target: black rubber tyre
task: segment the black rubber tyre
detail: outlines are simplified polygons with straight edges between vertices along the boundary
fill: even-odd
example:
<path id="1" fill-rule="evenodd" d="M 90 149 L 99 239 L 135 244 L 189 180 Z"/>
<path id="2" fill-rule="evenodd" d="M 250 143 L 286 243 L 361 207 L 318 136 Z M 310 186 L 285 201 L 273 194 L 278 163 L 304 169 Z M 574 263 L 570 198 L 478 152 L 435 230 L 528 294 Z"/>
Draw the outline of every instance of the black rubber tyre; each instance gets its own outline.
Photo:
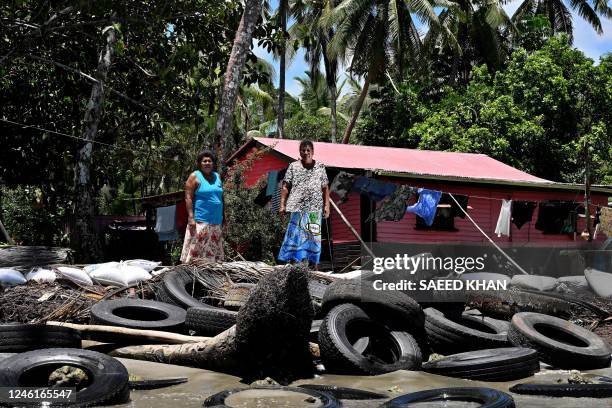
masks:
<path id="1" fill-rule="evenodd" d="M 481 403 L 480 408 L 515 408 L 514 400 L 511 396 L 503 392 L 494 389 L 479 387 L 459 387 L 457 388 L 445 388 L 422 391 L 403 395 L 395 398 L 382 405 L 380 408 L 391 408 L 404 407 L 410 404 L 438 401 L 457 401 L 474 402 Z"/>
<path id="2" fill-rule="evenodd" d="M 187 309 L 185 324 L 187 328 L 201 334 L 213 336 L 226 330 L 236 324 L 237 312 L 215 308 L 202 308 L 195 307 Z"/>
<path id="3" fill-rule="evenodd" d="M 204 303 L 193 297 L 190 293 L 193 282 L 193 278 L 186 270 L 173 270 L 166 273 L 165 274 L 160 285 L 156 291 L 156 297 L 160 301 L 176 305 L 186 309 L 190 307 L 214 307 Z"/>
<path id="4" fill-rule="evenodd" d="M 313 320 L 311 327 L 309 341 L 318 344 L 319 340 L 319 332 L 322 320 Z M 357 352 L 362 353 L 365 351 L 369 344 L 369 337 L 362 337 L 357 339 L 354 344 L 353 342 L 353 347 Z"/>
<path id="5" fill-rule="evenodd" d="M 535 313 L 524 312 L 515 314 L 512 319 L 508 337 L 513 345 L 531 348 L 538 352 L 540 360 L 555 367 L 571 369 L 593 369 L 610 367 L 611 359 L 611 351 L 608 345 L 597 335 L 568 321 L 551 316 Z"/>
<path id="6" fill-rule="evenodd" d="M 231 408 L 225 402 L 229 396 L 248 390 L 277 390 L 287 392 L 293 392 L 308 395 L 312 397 L 317 398 L 322 402 L 320 404 L 311 408 L 338 408 L 341 406 L 338 400 L 330 394 L 311 389 L 298 387 L 276 386 L 253 386 L 248 388 L 239 388 L 222 391 L 207 398 L 204 402 L 203 406 L 208 407 L 225 408 L 223 407 Z"/>
<path id="7" fill-rule="evenodd" d="M 179 378 L 156 379 L 146 380 L 141 380 L 129 381 L 129 388 L 135 390 L 148 390 L 164 388 L 176 385 L 183 384 L 188 382 L 188 378 L 184 377 Z"/>
<path id="8" fill-rule="evenodd" d="M 68 405 L 83 407 L 123 403 L 129 400 L 128 371 L 118 360 L 100 353 L 88 350 L 55 348 L 42 350 L 31 351 L 19 354 L 0 362 L 0 387 L 48 387 L 47 382 L 50 373 L 59 367 L 67 365 L 80 368 L 87 374 L 89 381 L 87 387 L 76 392 L 76 402 L 63 404 Z M 39 406 L 41 402 L 29 404 L 33 406 Z M 54 406 L 62 406 L 62 404 L 54 403 Z M 15 406 L 12 403 L 5 406 Z"/>
<path id="9" fill-rule="evenodd" d="M 342 304 L 333 308 L 327 315 L 321 324 L 319 335 L 319 345 L 323 364 L 329 372 L 355 374 L 376 375 L 401 369 L 410 370 L 417 370 L 421 367 L 422 358 L 420 349 L 412 336 L 406 332 L 394 331 L 372 319 L 360 308 L 352 304 Z M 365 336 L 370 340 L 363 351 L 357 349 L 352 345 Z"/>
<path id="10" fill-rule="evenodd" d="M 248 283 L 238 283 L 229 288 L 224 298 L 223 306 L 227 309 L 232 310 L 238 310 L 244 305 L 248 298 L 252 289 L 257 285 Z"/>
<path id="11" fill-rule="evenodd" d="M 448 319 L 439 311 L 433 308 L 429 308 L 424 311 L 426 317 L 425 324 L 425 328 L 429 344 L 433 351 L 446 355 L 476 350 L 502 347 L 506 347 L 510 344 L 507 338 L 507 324 L 503 325 L 497 320 L 484 317 L 479 317 L 464 313 L 460 318 L 452 320 Z"/>
<path id="12" fill-rule="evenodd" d="M 584 397 L 589 398 L 607 398 L 612 397 L 612 384 L 518 384 L 511 387 L 509 390 L 514 393 L 528 395 L 533 395 L 555 397 L 563 397 L 580 398 Z"/>
<path id="13" fill-rule="evenodd" d="M 417 334 L 423 333 L 424 315 L 420 306 L 415 300 L 401 292 L 381 291 L 375 290 L 366 283 L 362 284 L 360 281 L 348 280 L 339 280 L 333 282 L 328 286 L 322 301 L 322 309 L 325 314 L 338 304 L 349 303 L 358 305 L 369 315 L 378 320 L 382 319 L 386 325 L 395 329 Z"/>
<path id="14" fill-rule="evenodd" d="M 117 300 L 100 301 L 91 308 L 90 319 L 91 324 L 109 325 L 139 329 L 146 329 L 168 331 L 179 331 L 183 329 L 186 315 L 186 311 L 180 307 L 161 302 L 138 299 L 121 299 Z"/>
<path id="15" fill-rule="evenodd" d="M 441 359 L 423 364 L 423 371 L 439 375 L 484 381 L 509 381 L 529 377 L 540 370 L 537 352 L 531 349 L 517 347 L 515 348 L 505 348 L 482 350 L 457 354 L 445 357 Z"/>
<path id="16" fill-rule="evenodd" d="M 50 348 L 81 348 L 81 336 L 79 331 L 67 327 L 29 324 L 2 324 L 0 327 L 0 352 L 20 352 L 39 349 Z"/>
<path id="17" fill-rule="evenodd" d="M 331 395 L 338 399 L 355 400 L 368 400 L 385 399 L 389 397 L 387 395 L 369 391 L 357 389 L 336 386 L 332 385 L 310 384 L 302 384 L 297 387 L 323 392 Z"/>

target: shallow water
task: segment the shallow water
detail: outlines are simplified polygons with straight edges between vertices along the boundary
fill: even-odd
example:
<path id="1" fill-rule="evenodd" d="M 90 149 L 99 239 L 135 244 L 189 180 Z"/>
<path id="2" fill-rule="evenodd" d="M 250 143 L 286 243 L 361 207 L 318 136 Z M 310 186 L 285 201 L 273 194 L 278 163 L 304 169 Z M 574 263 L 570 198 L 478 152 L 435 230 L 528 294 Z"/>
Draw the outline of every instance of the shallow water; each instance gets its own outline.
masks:
<path id="1" fill-rule="evenodd" d="M 176 377 L 189 377 L 188 383 L 156 390 L 132 391 L 130 402 L 116 407 L 160 408 L 175 407 L 201 407 L 206 397 L 226 389 L 248 387 L 237 377 L 205 370 L 134 360 L 120 359 L 131 374 L 148 379 Z M 495 383 L 480 382 L 433 375 L 422 372 L 399 371 L 374 377 L 326 375 L 298 381 L 290 385 L 309 384 L 321 384 L 342 386 L 384 393 L 391 398 L 407 393 L 435 388 L 484 386 L 507 392 L 511 385 L 526 382 L 554 382 L 557 378 L 568 379 L 570 371 L 544 370 L 532 377 L 513 382 Z M 602 399 L 580 398 L 558 398 L 512 395 L 518 408 L 593 408 L 612 407 L 612 398 Z M 318 404 L 305 401 L 308 397 L 285 394 L 277 392 L 258 391 L 254 393 L 260 400 L 247 401 L 248 395 L 235 395 L 228 399 L 235 408 L 273 407 L 312 407 Z M 386 400 L 374 401 L 356 401 L 342 400 L 343 407 L 356 408 L 376 407 Z M 471 408 L 475 405 L 468 403 L 458 404 L 419 405 L 419 408 L 449 407 L 458 408 Z M 612 368 L 583 372 L 594 375 L 604 375 L 612 378 Z"/>

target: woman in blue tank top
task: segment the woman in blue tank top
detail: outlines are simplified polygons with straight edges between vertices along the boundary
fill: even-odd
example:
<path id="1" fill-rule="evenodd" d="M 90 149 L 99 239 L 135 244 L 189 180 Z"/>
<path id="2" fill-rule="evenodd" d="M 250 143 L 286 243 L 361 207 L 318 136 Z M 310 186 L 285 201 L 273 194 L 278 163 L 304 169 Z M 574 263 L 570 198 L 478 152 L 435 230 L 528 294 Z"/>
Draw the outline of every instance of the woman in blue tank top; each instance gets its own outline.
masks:
<path id="1" fill-rule="evenodd" d="M 185 187 L 185 198 L 188 217 L 188 223 L 181 258 L 182 263 L 188 263 L 196 259 L 206 259 L 214 261 L 222 261 L 224 257 L 222 233 L 222 226 L 224 218 L 223 205 L 223 193 L 222 184 L 219 174 L 213 171 L 214 165 L 214 157 L 210 151 L 204 150 L 198 156 L 196 162 L 196 170 L 190 174 Z"/>

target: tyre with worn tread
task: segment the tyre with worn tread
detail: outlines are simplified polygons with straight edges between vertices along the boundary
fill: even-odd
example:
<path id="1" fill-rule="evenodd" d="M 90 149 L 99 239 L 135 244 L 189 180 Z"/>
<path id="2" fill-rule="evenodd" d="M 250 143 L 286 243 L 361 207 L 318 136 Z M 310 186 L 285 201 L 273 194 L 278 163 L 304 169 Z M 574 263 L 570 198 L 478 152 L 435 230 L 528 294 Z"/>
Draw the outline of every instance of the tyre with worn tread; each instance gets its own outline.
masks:
<path id="1" fill-rule="evenodd" d="M 91 308 L 90 319 L 91 324 L 107 325 L 139 329 L 143 329 L 169 331 L 181 331 L 184 327 L 186 314 L 185 310 L 177 306 L 155 301 L 138 299 L 120 299 L 118 300 L 106 300 L 98 302 Z"/>
<path id="2" fill-rule="evenodd" d="M 386 325 L 398 330 L 419 334 L 423 332 L 424 322 L 424 314 L 419 304 L 413 299 L 402 292 L 382 291 L 375 290 L 365 282 L 350 280 L 338 280 L 331 283 L 325 292 L 322 302 L 322 310 L 324 314 L 337 305 L 345 303 L 351 303 L 357 305 L 374 318 L 383 319 Z"/>
<path id="3" fill-rule="evenodd" d="M 387 395 L 375 392 L 358 389 L 337 386 L 333 385 L 311 384 L 302 384 L 297 386 L 299 387 L 324 392 L 333 396 L 338 399 L 355 400 L 370 400 L 385 399 L 389 397 Z"/>
<path id="4" fill-rule="evenodd" d="M 557 368 L 578 369 L 593 369 L 610 367 L 611 359 L 611 351 L 609 346 L 597 335 L 583 328 L 563 319 L 537 313 L 524 312 L 515 314 L 512 319 L 508 335 L 510 342 L 516 346 L 532 348 L 537 351 L 540 360 Z"/>
<path id="5" fill-rule="evenodd" d="M 156 296 L 157 300 L 179 306 L 185 309 L 192 307 L 214 307 L 202 302 L 192 296 L 191 289 L 194 284 L 194 279 L 192 275 L 185 270 L 177 269 L 165 273 L 160 284 L 156 289 Z"/>
<path id="6" fill-rule="evenodd" d="M 526 395 L 531 395 L 555 397 L 584 398 L 608 398 L 612 397 L 612 384 L 518 384 L 511 387 L 509 390 L 514 393 Z"/>
<path id="7" fill-rule="evenodd" d="M 81 348 L 81 336 L 79 331 L 68 327 L 30 324 L 2 324 L 0 327 L 0 353 L 20 352 L 48 348 Z"/>
<path id="8" fill-rule="evenodd" d="M 228 290 L 224 298 L 223 306 L 227 309 L 232 310 L 237 310 L 245 304 L 252 290 L 256 285 L 249 283 L 238 283 L 231 286 Z"/>
<path id="9" fill-rule="evenodd" d="M 48 387 L 48 380 L 50 373 L 62 366 L 69 366 L 79 368 L 87 374 L 87 386 L 76 391 L 76 401 L 64 403 L 63 406 L 73 406 L 84 407 L 124 403 L 129 400 L 128 372 L 126 368 L 117 360 L 104 354 L 88 350 L 57 348 L 38 350 L 21 353 L 0 362 L 0 387 Z M 13 403 L 5 405 L 0 401 L 0 406 L 14 406 Z M 31 406 L 39 406 L 41 402 L 29 404 Z"/>
<path id="10" fill-rule="evenodd" d="M 423 371 L 438 375 L 484 381 L 510 381 L 529 377 L 538 372 L 540 366 L 536 350 L 517 347 L 513 348 L 505 348 L 482 350 L 456 354 L 423 364 Z"/>
<path id="11" fill-rule="evenodd" d="M 194 307 L 187 310 L 185 324 L 187 328 L 201 334 L 213 336 L 218 334 L 228 329 L 236 324 L 237 312 L 216 308 L 202 308 Z"/>
<path id="12" fill-rule="evenodd" d="M 510 345 L 507 337 L 508 323 L 485 317 L 480 317 L 468 313 L 464 313 L 458 318 L 449 319 L 441 312 L 433 308 L 429 308 L 424 310 L 425 316 L 425 328 L 429 344 L 434 351 L 445 355 L 465 352 L 483 349 L 506 347 Z"/>
<path id="13" fill-rule="evenodd" d="M 355 374 L 376 375 L 401 369 L 408 370 L 417 370 L 421 367 L 422 358 L 420 349 L 414 338 L 408 332 L 395 331 L 368 316 L 359 306 L 348 303 L 336 306 L 329 312 L 321 324 L 319 332 L 319 345 L 323 364 L 329 372 Z M 369 338 L 364 350 L 358 350 L 354 345 L 364 338 Z"/>
<path id="14" fill-rule="evenodd" d="M 307 388 L 281 386 L 275 385 L 277 386 L 254 386 L 247 388 L 240 388 L 225 390 L 208 397 L 204 402 L 203 406 L 205 407 L 226 408 L 224 407 L 230 408 L 230 406 L 226 405 L 226 399 L 231 396 L 249 390 L 264 390 L 288 392 L 303 394 L 318 399 L 321 403 L 311 408 L 338 408 L 341 406 L 338 400 L 330 394 L 316 390 Z"/>
<path id="15" fill-rule="evenodd" d="M 494 389 L 481 387 L 458 387 L 456 388 L 445 388 L 422 391 L 403 395 L 395 398 L 382 405 L 380 408 L 394 408 L 405 407 L 414 404 L 432 402 L 455 401 L 460 402 L 460 401 L 480 403 L 480 408 L 515 408 L 514 399 L 510 395 Z"/>

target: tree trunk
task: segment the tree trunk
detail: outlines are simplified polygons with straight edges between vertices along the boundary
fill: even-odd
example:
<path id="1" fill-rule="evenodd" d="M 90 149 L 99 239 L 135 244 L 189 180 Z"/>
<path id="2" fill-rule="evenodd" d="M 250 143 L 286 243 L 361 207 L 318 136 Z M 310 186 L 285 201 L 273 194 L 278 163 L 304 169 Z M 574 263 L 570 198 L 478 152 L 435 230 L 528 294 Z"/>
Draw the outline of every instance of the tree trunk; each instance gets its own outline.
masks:
<path id="1" fill-rule="evenodd" d="M 76 252 L 83 263 L 98 259 L 101 252 L 101 246 L 94 229 L 94 201 L 90 175 L 93 146 L 102 112 L 104 97 L 104 87 L 112 61 L 117 34 L 113 26 L 104 29 L 103 33 L 106 37 L 106 44 L 100 53 L 96 75 L 96 81 L 93 85 L 84 118 L 84 124 L 83 137 L 86 141 L 84 146 L 78 152 L 75 174 L 75 214 L 76 218 L 74 235 Z"/>
<path id="2" fill-rule="evenodd" d="M 282 38 L 280 46 L 279 79 L 278 117 L 277 118 L 277 134 L 279 139 L 284 139 L 284 122 L 285 100 L 286 58 L 285 59 L 286 49 L 286 34 L 287 12 L 287 0 L 280 0 L 279 7 L 280 26 Z"/>
<path id="3" fill-rule="evenodd" d="M 337 134 L 337 108 L 336 97 L 337 89 L 335 84 L 329 88 L 329 91 L 332 96 L 331 103 L 331 142 L 336 144 Z"/>
<path id="4" fill-rule="evenodd" d="M 337 77 L 336 79 L 337 64 L 336 60 L 330 60 L 327 55 L 327 51 L 328 41 L 324 39 L 322 42 L 323 47 L 323 51 L 322 53 L 328 90 L 330 95 L 331 105 L 331 142 L 336 144 L 337 134 L 337 89 L 336 85 Z"/>
<path id="5" fill-rule="evenodd" d="M 352 131 L 355 125 L 360 112 L 364 101 L 367 95 L 372 74 L 372 69 L 368 74 L 366 78 L 363 86 L 362 91 L 358 99 L 350 121 L 344 133 L 342 141 L 343 144 L 348 144 Z"/>
<path id="6" fill-rule="evenodd" d="M 233 113 L 247 55 L 251 47 L 252 34 L 262 9 L 263 0 L 247 0 L 245 6 L 244 10 L 235 38 L 225 74 L 223 90 L 220 100 L 215 133 L 215 147 L 217 154 L 218 169 L 222 170 L 225 161 L 226 153 L 226 141 L 230 136 L 232 130 L 233 120 Z"/>

